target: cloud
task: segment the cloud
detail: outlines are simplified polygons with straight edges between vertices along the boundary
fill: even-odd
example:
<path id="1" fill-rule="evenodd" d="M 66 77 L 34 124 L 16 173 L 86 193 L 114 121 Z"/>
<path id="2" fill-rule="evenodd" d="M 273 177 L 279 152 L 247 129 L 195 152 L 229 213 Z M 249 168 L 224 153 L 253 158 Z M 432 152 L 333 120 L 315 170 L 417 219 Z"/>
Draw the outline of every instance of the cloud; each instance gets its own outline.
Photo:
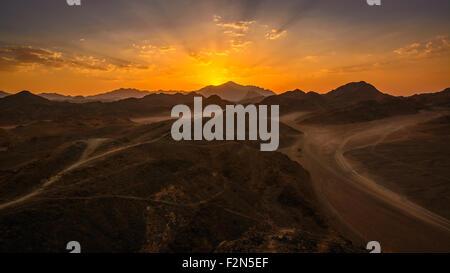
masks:
<path id="1" fill-rule="evenodd" d="M 421 62 L 429 58 L 439 57 L 450 54 L 450 45 L 448 36 L 441 35 L 429 40 L 419 42 L 415 42 L 393 51 L 394 54 L 382 57 L 375 57 L 372 61 L 372 55 L 368 55 L 369 60 L 359 64 L 346 65 L 332 68 L 326 69 L 325 73 L 357 73 L 385 69 L 393 65 L 397 66 L 399 65 L 404 66 L 408 66 L 414 63 Z"/>
<path id="2" fill-rule="evenodd" d="M 222 19 L 222 17 L 217 15 L 214 15 L 213 17 L 213 21 L 216 22 L 220 22 Z"/>
<path id="3" fill-rule="evenodd" d="M 286 30 L 278 29 L 272 29 L 272 30 L 266 33 L 265 35 L 266 39 L 270 40 L 274 40 L 278 39 L 287 33 L 287 31 Z"/>
<path id="4" fill-rule="evenodd" d="M 240 21 L 225 23 L 221 23 L 217 21 L 216 25 L 223 28 L 233 29 L 239 31 L 243 32 L 247 32 L 249 30 L 249 26 L 256 22 L 254 21 Z"/>
<path id="5" fill-rule="evenodd" d="M 0 48 L 0 70 L 13 70 L 17 66 L 25 65 L 40 64 L 53 67 L 62 67 L 64 64 L 64 60 L 61 58 L 62 54 L 58 52 L 54 52 L 44 49 L 28 47 L 17 47 L 4 47 Z"/>
<path id="6" fill-rule="evenodd" d="M 240 51 L 248 46 L 254 42 L 250 38 L 251 34 L 255 34 L 260 35 L 261 28 L 257 28 L 262 26 L 264 30 L 263 34 L 266 40 L 276 40 L 287 34 L 287 30 L 283 29 L 270 29 L 268 25 L 262 25 L 254 20 L 244 20 L 227 22 L 220 16 L 214 14 L 213 20 L 217 26 L 224 29 L 223 33 L 230 37 L 229 43 L 231 48 L 235 51 Z M 254 26 L 253 30 L 250 34 L 250 26 Z M 256 36 L 252 35 L 253 39 Z"/>
<path id="7" fill-rule="evenodd" d="M 36 66 L 42 66 L 57 69 L 67 67 L 82 70 L 87 70 L 106 71 L 116 69 L 130 69 L 134 68 L 141 69 L 146 69 L 146 65 L 138 64 L 115 58 L 100 58 L 92 56 L 70 56 L 63 53 L 42 48 L 37 48 L 30 46 L 6 46 L 0 48 L 0 70 L 5 71 L 15 71 L 24 68 L 32 68 Z"/>
<path id="8" fill-rule="evenodd" d="M 443 55 L 450 52 L 450 44 L 448 36 L 438 36 L 433 39 L 427 41 L 417 42 L 411 44 L 393 51 L 397 54 L 402 57 L 423 58 Z"/>
<path id="9" fill-rule="evenodd" d="M 220 27 L 227 28 L 229 28 L 241 31 L 243 32 L 247 32 L 249 28 L 250 25 L 254 23 L 254 21 L 236 21 L 238 22 L 224 23 L 217 23 L 216 25 Z"/>
<path id="10" fill-rule="evenodd" d="M 132 46 L 133 48 L 139 50 L 139 54 L 144 56 L 148 56 L 158 54 L 163 54 L 176 51 L 176 47 L 168 45 L 158 46 L 150 44 L 148 40 L 142 42 L 144 43 L 140 45 L 134 44 Z"/>
<path id="11" fill-rule="evenodd" d="M 379 68 L 383 64 L 379 63 L 367 63 L 363 64 L 359 64 L 344 66 L 327 69 L 323 70 L 324 72 L 331 73 L 356 73 L 368 71 Z"/>
<path id="12" fill-rule="evenodd" d="M 231 42 L 231 46 L 233 49 L 238 51 L 246 47 L 251 44 L 252 44 L 252 41 L 248 41 L 241 39 L 233 39 L 229 42 Z"/>
<path id="13" fill-rule="evenodd" d="M 195 52 L 193 51 L 188 53 L 190 57 L 194 59 L 198 62 L 203 65 L 207 65 L 211 64 L 211 55 L 207 53 L 203 52 Z"/>
<path id="14" fill-rule="evenodd" d="M 214 15 L 213 21 L 215 22 L 217 26 L 224 29 L 223 33 L 231 37 L 229 41 L 231 48 L 236 51 L 240 51 L 241 50 L 252 43 L 247 37 L 249 31 L 249 27 L 257 21 L 251 20 L 245 21 L 245 20 L 230 22 L 223 22 L 223 18 L 220 16 Z"/>
<path id="15" fill-rule="evenodd" d="M 224 31 L 223 33 L 233 37 L 243 37 L 247 34 L 243 33 L 240 33 L 229 30 Z"/>
<path id="16" fill-rule="evenodd" d="M 313 63 L 317 63 L 319 60 L 319 56 L 311 55 L 304 57 L 303 60 L 306 61 Z"/>
<path id="17" fill-rule="evenodd" d="M 217 26 L 224 29 L 224 33 L 229 34 L 235 35 L 238 34 L 245 35 L 248 31 L 250 26 L 256 22 L 257 21 L 251 20 L 244 20 L 228 22 L 224 22 L 222 17 L 217 15 L 214 15 L 213 20 L 216 24 L 216 26 Z"/>
<path id="18" fill-rule="evenodd" d="M 225 57 L 229 55 L 229 50 L 224 50 L 226 51 L 201 51 L 195 52 L 197 51 L 192 51 L 188 53 L 190 57 L 194 59 L 198 62 L 203 65 L 207 65 L 211 64 L 213 59 L 216 57 Z"/>

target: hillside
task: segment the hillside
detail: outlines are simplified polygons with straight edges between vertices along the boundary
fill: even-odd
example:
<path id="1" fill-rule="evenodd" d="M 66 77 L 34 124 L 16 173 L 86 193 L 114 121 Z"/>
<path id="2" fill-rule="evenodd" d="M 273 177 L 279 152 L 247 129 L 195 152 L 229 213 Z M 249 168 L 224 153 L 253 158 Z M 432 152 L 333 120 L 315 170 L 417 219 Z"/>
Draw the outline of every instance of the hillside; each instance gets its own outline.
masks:
<path id="1" fill-rule="evenodd" d="M 119 124 L 60 123 L 48 122 L 29 125 L 7 131 L 10 141 L 7 152 L 0 153 L 0 184 L 2 188 L 0 210 L 0 252 L 60 252 L 68 241 L 75 239 L 83 243 L 83 252 L 257 252 L 269 250 L 275 252 L 350 252 L 361 251 L 328 225 L 313 190 L 309 173 L 282 153 L 262 153 L 250 143 L 175 142 L 168 136 L 171 122 L 163 122 L 151 125 Z M 20 206 L 5 207 L 5 202 L 10 202 L 41 188 L 39 194 L 22 200 Z"/>
<path id="2" fill-rule="evenodd" d="M 12 95 L 8 93 L 3 91 L 0 91 L 0 98 L 2 98 L 10 95 Z"/>
<path id="3" fill-rule="evenodd" d="M 359 82 L 355 82 L 349 83 L 327 93 L 323 96 L 333 105 L 337 105 L 341 106 L 348 105 L 364 101 L 372 100 L 377 101 L 388 98 L 393 96 L 385 94 L 376 89 L 374 86 L 363 81 Z"/>

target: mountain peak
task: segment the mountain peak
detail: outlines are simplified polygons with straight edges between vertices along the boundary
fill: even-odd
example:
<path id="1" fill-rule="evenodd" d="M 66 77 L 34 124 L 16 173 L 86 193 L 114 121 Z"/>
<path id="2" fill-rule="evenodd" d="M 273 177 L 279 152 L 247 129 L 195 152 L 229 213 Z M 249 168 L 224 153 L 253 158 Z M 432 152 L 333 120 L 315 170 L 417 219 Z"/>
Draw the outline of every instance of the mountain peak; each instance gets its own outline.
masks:
<path id="1" fill-rule="evenodd" d="M 368 100 L 379 100 L 385 98 L 389 96 L 381 92 L 372 85 L 364 81 L 358 82 L 352 82 L 344 85 L 336 89 L 331 91 L 324 96 L 338 103 L 351 103 L 363 101 Z"/>
<path id="2" fill-rule="evenodd" d="M 132 98 L 141 98 L 153 93 L 149 91 L 145 91 L 132 88 L 121 88 L 111 91 L 95 95 L 88 96 L 87 99 L 93 100 L 106 101 L 115 101 L 123 99 Z"/>
<path id="3" fill-rule="evenodd" d="M 229 81 L 225 83 L 220 86 L 228 87 L 243 86 L 243 85 L 238 84 L 232 81 Z"/>
<path id="4" fill-rule="evenodd" d="M 240 85 L 232 81 L 230 81 L 218 86 L 207 86 L 195 92 L 207 97 L 214 95 L 218 95 L 220 97 L 224 100 L 235 102 L 238 102 L 248 98 L 263 97 L 274 95 L 275 93 L 269 90 L 264 89 L 256 86 L 246 86 Z"/>
<path id="5" fill-rule="evenodd" d="M 6 97 L 2 99 L 5 102 L 17 103 L 28 104 L 43 103 L 47 103 L 50 101 L 46 99 L 37 95 L 31 93 L 30 91 L 25 90 L 15 94 Z"/>
<path id="6" fill-rule="evenodd" d="M 306 93 L 303 91 L 299 89 L 294 89 L 296 90 L 287 91 L 278 95 L 280 96 L 288 98 L 298 98 L 303 97 Z"/>
<path id="7" fill-rule="evenodd" d="M 351 82 L 346 84 L 342 86 L 337 88 L 337 89 L 344 88 L 349 88 L 347 89 L 354 88 L 369 88 L 377 90 L 376 89 L 373 85 L 372 85 L 364 81 L 359 81 L 361 82 Z"/>
<path id="8" fill-rule="evenodd" d="M 381 96 L 385 96 L 385 94 L 384 94 L 377 89 L 372 85 L 366 82 L 362 81 L 358 82 L 351 82 L 337 88 L 337 89 L 333 90 L 326 94 L 326 96 L 332 97 L 347 96 Z"/>
<path id="9" fill-rule="evenodd" d="M 142 91 L 134 88 L 121 88 L 117 89 L 106 93 L 114 93 L 129 92 L 144 92 L 146 91 Z"/>
<path id="10" fill-rule="evenodd" d="M 28 96 L 33 95 L 30 91 L 26 90 L 24 90 L 22 91 L 17 93 L 16 95 L 24 96 Z"/>

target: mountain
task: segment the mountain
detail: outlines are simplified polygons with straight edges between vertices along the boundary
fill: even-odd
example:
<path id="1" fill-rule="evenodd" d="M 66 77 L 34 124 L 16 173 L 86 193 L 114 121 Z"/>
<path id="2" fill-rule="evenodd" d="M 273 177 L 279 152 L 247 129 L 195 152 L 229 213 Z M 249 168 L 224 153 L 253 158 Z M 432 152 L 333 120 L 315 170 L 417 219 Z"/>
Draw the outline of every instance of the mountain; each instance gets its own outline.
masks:
<path id="1" fill-rule="evenodd" d="M 292 91 L 288 91 L 279 95 L 270 96 L 261 101 L 261 104 L 268 105 L 280 105 L 280 110 L 282 114 L 283 114 L 295 111 L 313 111 L 321 109 L 326 106 L 326 99 L 321 95 L 315 92 L 309 91 L 311 92 L 306 93 L 301 90 L 297 89 Z"/>
<path id="2" fill-rule="evenodd" d="M 254 91 L 249 91 L 245 97 L 238 102 L 241 104 L 252 104 L 261 102 L 261 101 L 266 97 Z"/>
<path id="3" fill-rule="evenodd" d="M 348 105 L 356 103 L 363 101 L 376 100 L 378 101 L 392 96 L 383 93 L 376 89 L 374 86 L 363 81 L 359 82 L 352 82 L 333 90 L 323 96 L 333 105 L 337 105 L 341 106 Z"/>
<path id="4" fill-rule="evenodd" d="M 126 89 L 122 88 L 108 92 L 99 94 L 87 96 L 77 96 L 63 95 L 56 93 L 40 93 L 39 96 L 43 97 L 49 100 L 56 101 L 63 101 L 76 103 L 97 102 L 110 102 L 117 101 L 130 98 L 142 98 L 148 95 L 153 94 L 161 94 L 159 93 L 170 94 L 185 93 L 185 91 L 171 90 L 167 90 L 149 91 L 134 89 Z"/>
<path id="5" fill-rule="evenodd" d="M 20 106 L 24 105 L 47 104 L 51 101 L 46 99 L 39 96 L 35 95 L 28 91 L 22 91 L 16 94 L 7 96 L 0 100 L 0 106 L 3 108 Z"/>
<path id="6" fill-rule="evenodd" d="M 223 107 L 237 101 L 225 100 L 220 95 L 227 97 L 235 95 L 234 99 L 240 99 L 237 103 L 257 103 L 265 105 L 280 105 L 280 115 L 295 112 L 311 112 L 310 123 L 347 123 L 374 120 L 391 116 L 415 113 L 421 110 L 430 109 L 435 106 L 446 107 L 450 106 L 450 88 L 436 93 L 424 94 L 407 97 L 397 97 L 384 94 L 371 85 L 364 82 L 349 83 L 323 95 L 313 92 L 306 93 L 298 89 L 278 95 L 264 96 L 272 92 L 257 87 L 243 86 L 230 82 L 224 85 L 212 87 L 212 89 L 203 89 L 202 94 L 209 94 L 204 100 L 204 104 L 217 104 Z M 141 98 L 132 98 L 118 99 L 122 96 L 141 96 L 147 92 L 134 89 L 120 89 L 108 93 L 87 97 L 79 97 L 65 96 L 53 93 L 45 93 L 38 96 L 26 91 L 0 99 L 0 125 L 15 125 L 40 120 L 57 120 L 62 121 L 80 119 L 99 119 L 112 121 L 161 115 L 168 115 L 173 106 L 180 104 L 192 106 L 194 97 L 201 95 L 195 92 L 170 94 L 152 92 L 148 95 Z M 97 101 L 105 99 L 114 101 Z M 216 91 L 221 94 L 211 94 Z"/>
<path id="7" fill-rule="evenodd" d="M 379 100 L 365 100 L 353 104 L 340 107 L 329 108 L 324 111 L 319 111 L 303 121 L 304 123 L 327 124 L 343 124 L 372 121 L 394 116 L 411 114 L 415 114 L 419 112 L 419 110 L 423 109 L 423 105 L 409 101 L 411 100 L 400 97 L 389 97 Z"/>
<path id="8" fill-rule="evenodd" d="M 423 104 L 428 106 L 432 105 L 433 106 L 450 106 L 450 88 L 448 88 L 444 90 L 439 92 L 433 93 L 427 93 L 414 95 L 408 98 L 411 100 L 415 102 Z"/>
<path id="9" fill-rule="evenodd" d="M 12 95 L 8 93 L 3 91 L 0 91 L 0 98 L 3 98 L 7 96 Z"/>
<path id="10" fill-rule="evenodd" d="M 81 102 L 86 102 L 86 99 L 82 96 L 71 96 L 63 95 L 56 93 L 40 93 L 39 96 L 47 99 L 53 101 L 65 101 L 83 103 Z"/>
<path id="11" fill-rule="evenodd" d="M 131 98 L 142 98 L 148 95 L 154 93 L 149 91 L 143 91 L 136 89 L 123 89 L 123 88 L 108 92 L 94 95 L 86 96 L 77 96 L 63 95 L 56 93 L 42 93 L 38 95 L 42 97 L 52 101 L 64 101 L 78 103 L 93 102 L 97 101 L 98 102 L 109 102 L 121 100 Z"/>
<path id="12" fill-rule="evenodd" d="M 28 91 L 23 91 L 16 94 L 5 97 L 0 99 L 0 124 L 19 124 L 37 120 L 55 119 L 61 116 L 62 113 L 67 113 L 72 110 L 71 104 L 60 102 L 54 102 L 37 95 L 35 95 Z"/>
<path id="13" fill-rule="evenodd" d="M 182 93 L 172 94 L 158 93 L 154 93 L 141 98 L 130 98 L 118 101 L 106 103 L 103 105 L 109 110 L 107 111 L 113 113 L 122 117 L 142 117 L 151 115 L 159 113 L 160 114 L 170 113 L 172 107 L 179 104 L 192 105 L 194 101 L 194 97 L 199 94 L 192 93 L 180 94 Z"/>
<path id="14" fill-rule="evenodd" d="M 337 88 L 325 94 L 321 94 L 311 91 L 307 93 L 298 89 L 292 91 L 288 91 L 279 95 L 270 96 L 261 101 L 261 104 L 276 105 L 280 105 L 280 110 L 282 114 L 298 111 L 318 111 L 328 109 L 338 109 L 342 107 L 347 107 L 351 105 L 366 101 L 380 101 L 395 97 L 383 93 L 377 90 L 374 86 L 363 81 L 359 82 L 352 82 Z"/>
<path id="15" fill-rule="evenodd" d="M 115 90 L 108 92 L 100 94 L 84 97 L 88 100 L 93 101 L 116 101 L 129 98 L 142 98 L 148 95 L 153 93 L 154 92 L 147 91 L 143 91 L 136 89 L 128 89 L 120 88 L 122 89 Z"/>
<path id="16" fill-rule="evenodd" d="M 26 91 L 23 92 L 0 99 L 0 125 L 14 125 L 26 123 L 31 121 L 54 120 L 62 121 L 73 120 L 99 120 L 120 121 L 126 119 L 133 118 L 146 117 L 154 115 L 165 115 L 170 116 L 170 111 L 174 105 L 183 104 L 192 106 L 194 99 L 198 94 L 192 92 L 183 94 L 179 93 L 175 94 L 153 93 L 142 98 L 131 98 L 110 102 L 96 102 L 76 103 L 65 101 L 52 101 Z M 217 96 L 213 96 L 204 100 L 204 105 L 213 103 L 224 106 L 228 103 Z"/>
<path id="17" fill-rule="evenodd" d="M 281 94 L 268 97 L 261 101 L 261 104 L 272 105 L 280 105 L 280 114 L 285 114 L 295 112 L 311 112 L 310 116 L 304 120 L 305 123 L 328 124 L 341 124 L 371 121 L 398 115 L 413 114 L 425 109 L 429 109 L 436 106 L 443 107 L 450 107 L 450 88 L 446 89 L 441 92 L 415 95 L 410 97 L 397 97 L 382 93 L 372 85 L 362 81 L 349 83 L 322 95 L 314 92 L 310 92 L 306 93 L 300 90 L 289 91 Z"/>
<path id="18" fill-rule="evenodd" d="M 222 85 L 216 86 L 207 86 L 195 92 L 206 97 L 213 95 L 219 95 L 222 99 L 234 102 L 238 102 L 243 100 L 247 100 L 253 98 L 270 96 L 275 94 L 274 92 L 269 90 L 254 86 L 246 86 L 240 85 L 231 81 Z"/>

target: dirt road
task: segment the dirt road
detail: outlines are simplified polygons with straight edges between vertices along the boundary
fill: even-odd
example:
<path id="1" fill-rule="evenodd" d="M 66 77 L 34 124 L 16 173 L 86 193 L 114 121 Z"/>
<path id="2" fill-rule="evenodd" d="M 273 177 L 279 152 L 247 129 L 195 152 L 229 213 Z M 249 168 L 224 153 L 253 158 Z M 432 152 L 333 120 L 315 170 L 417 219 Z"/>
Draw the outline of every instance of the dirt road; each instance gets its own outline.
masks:
<path id="1" fill-rule="evenodd" d="M 309 126 L 299 125 L 298 121 L 302 117 L 301 113 L 284 116 L 281 121 L 294 128 L 300 130 L 304 133 L 295 144 L 281 151 L 300 163 L 311 173 L 315 188 L 319 198 L 329 212 L 333 222 L 345 233 L 355 241 L 364 245 L 371 240 L 381 242 L 382 250 L 386 252 L 450 252 L 450 221 L 423 208 L 411 202 L 404 197 L 383 187 L 370 178 L 358 173 L 344 154 L 347 151 L 361 147 L 376 145 L 392 133 L 409 126 L 438 117 L 437 113 L 426 112 L 415 115 L 401 116 L 367 123 L 336 126 Z"/>
<path id="2" fill-rule="evenodd" d="M 72 164 L 48 179 L 39 187 L 33 191 L 21 197 L 11 201 L 1 204 L 0 205 L 0 210 L 2 210 L 12 206 L 17 205 L 33 198 L 37 196 L 43 192 L 51 185 L 60 180 L 63 175 L 69 172 L 94 161 L 101 159 L 118 152 L 145 144 L 149 144 L 158 141 L 163 138 L 167 136 L 166 134 L 160 137 L 147 141 L 128 145 L 113 149 L 103 153 L 94 156 L 90 156 L 101 143 L 107 139 L 92 139 L 86 140 L 87 144 L 85 150 L 81 156 L 79 160 Z"/>

